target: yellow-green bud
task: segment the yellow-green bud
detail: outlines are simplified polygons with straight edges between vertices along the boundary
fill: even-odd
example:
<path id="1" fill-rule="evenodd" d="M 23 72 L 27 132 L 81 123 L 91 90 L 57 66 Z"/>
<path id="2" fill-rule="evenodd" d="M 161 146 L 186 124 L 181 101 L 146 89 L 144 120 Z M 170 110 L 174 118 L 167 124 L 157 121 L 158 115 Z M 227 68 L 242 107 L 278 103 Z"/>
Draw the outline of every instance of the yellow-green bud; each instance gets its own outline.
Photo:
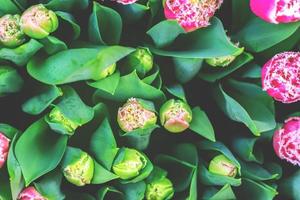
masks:
<path id="1" fill-rule="evenodd" d="M 236 53 L 232 55 L 217 57 L 213 58 L 205 59 L 206 63 L 210 65 L 210 66 L 217 67 L 225 67 L 232 63 L 236 58 L 237 57 L 241 54 L 243 53 L 244 49 L 245 48 L 241 48 L 239 49 L 241 50 Z"/>
<path id="2" fill-rule="evenodd" d="M 147 185 L 146 192 L 145 197 L 146 195 L 146 200 L 167 200 L 171 199 L 174 195 L 174 188 L 172 182 L 167 178 L 161 178 L 163 179 L 155 180 Z"/>
<path id="3" fill-rule="evenodd" d="M 217 156 L 212 159 L 209 165 L 209 171 L 212 173 L 225 176 L 234 177 L 237 175 L 237 168 L 227 157 L 222 154 Z"/>
<path id="4" fill-rule="evenodd" d="M 145 76 L 146 73 L 150 71 L 153 67 L 153 56 L 149 49 L 148 48 L 138 47 L 135 51 L 128 56 L 127 61 L 127 67 L 128 67 L 130 71 L 136 70 L 137 74 L 141 76 Z"/>
<path id="5" fill-rule="evenodd" d="M 61 124 L 66 131 L 67 132 L 71 134 L 77 129 L 79 125 L 66 117 L 61 111 L 58 107 L 56 107 L 52 109 L 52 110 L 49 114 L 49 122 L 53 123 L 57 123 Z"/>
<path id="6" fill-rule="evenodd" d="M 111 75 L 115 72 L 116 68 L 116 63 L 114 63 L 104 69 L 100 74 L 99 77 L 99 79 L 102 79 L 107 77 Z"/>

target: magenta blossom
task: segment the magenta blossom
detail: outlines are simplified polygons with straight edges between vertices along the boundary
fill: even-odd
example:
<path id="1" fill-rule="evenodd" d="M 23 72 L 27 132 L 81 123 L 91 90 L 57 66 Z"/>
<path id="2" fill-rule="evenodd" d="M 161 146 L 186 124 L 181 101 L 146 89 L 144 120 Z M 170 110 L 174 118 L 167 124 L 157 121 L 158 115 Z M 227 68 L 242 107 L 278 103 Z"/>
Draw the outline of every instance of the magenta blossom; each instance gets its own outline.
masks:
<path id="1" fill-rule="evenodd" d="M 8 153 L 9 149 L 9 141 L 10 141 L 5 135 L 0 132 L 0 169 L 2 168 L 7 158 Z"/>
<path id="2" fill-rule="evenodd" d="M 292 117 L 288 119 L 284 123 L 283 127 L 275 132 L 273 138 L 273 146 L 275 151 L 279 158 L 284 159 L 293 164 L 296 165 L 300 166 L 300 148 L 299 150 L 300 142 L 300 117 Z"/>
<path id="3" fill-rule="evenodd" d="M 250 2 L 250 6 L 253 13 L 264 20 L 268 22 L 277 24 L 280 23 L 288 23 L 298 21 L 300 20 L 300 0 L 251 0 Z"/>
<path id="4" fill-rule="evenodd" d="M 21 200 L 45 200 L 47 199 L 43 197 L 34 187 L 31 186 L 26 188 L 19 194 L 18 199 Z"/>
<path id="5" fill-rule="evenodd" d="M 210 25 L 209 21 L 211 17 L 215 14 L 216 10 L 219 9 L 223 1 L 224 0 L 166 0 L 165 2 L 164 9 L 165 17 L 168 19 L 173 20 L 177 20 L 180 25 L 184 28 L 186 32 L 190 32 L 195 30 L 199 28 L 206 27 Z"/>
<path id="6" fill-rule="evenodd" d="M 265 91 L 276 100 L 285 103 L 291 103 L 296 102 L 300 100 L 300 52 L 285 52 L 276 55 L 263 66 L 262 71 L 262 86 Z"/>
<path id="7" fill-rule="evenodd" d="M 118 3 L 125 5 L 132 4 L 138 1 L 139 0 L 113 0 L 111 1 L 116 1 Z"/>

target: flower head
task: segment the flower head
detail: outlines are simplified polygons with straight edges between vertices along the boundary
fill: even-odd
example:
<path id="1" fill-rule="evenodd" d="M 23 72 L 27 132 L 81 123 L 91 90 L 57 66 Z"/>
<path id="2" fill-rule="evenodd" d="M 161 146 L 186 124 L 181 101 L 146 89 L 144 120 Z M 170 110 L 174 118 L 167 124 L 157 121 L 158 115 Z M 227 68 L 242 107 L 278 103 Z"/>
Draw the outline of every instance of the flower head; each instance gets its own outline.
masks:
<path id="1" fill-rule="evenodd" d="M 115 72 L 116 68 L 116 63 L 114 63 L 110 65 L 103 70 L 100 74 L 98 79 L 103 79 L 111 75 Z"/>
<path id="2" fill-rule="evenodd" d="M 0 131 L 0 169 L 2 168 L 7 158 L 9 149 L 9 144 L 10 140 L 2 133 Z"/>
<path id="3" fill-rule="evenodd" d="M 288 119 L 287 119 L 284 124 L 282 128 L 276 131 L 275 132 L 273 138 L 273 146 L 275 151 L 279 158 L 284 159 L 293 164 L 296 165 L 300 166 L 300 149 L 299 151 L 300 143 L 300 117 L 292 117 Z"/>
<path id="4" fill-rule="evenodd" d="M 155 180 L 148 184 L 147 184 L 145 197 L 146 195 L 146 200 L 167 200 L 172 199 L 172 198 L 174 195 L 174 188 L 172 183 L 168 178 L 164 177 L 165 178 Z"/>
<path id="5" fill-rule="evenodd" d="M 20 24 L 20 16 L 18 15 L 12 15 L 8 14 L 3 16 L 0 18 L 0 44 L 1 44 L 8 47 L 15 47 L 21 45 L 25 40 L 25 35 L 21 29 Z"/>
<path id="6" fill-rule="evenodd" d="M 156 124 L 157 118 L 155 112 L 145 107 L 145 104 L 142 103 L 142 101 L 148 103 L 152 103 L 142 100 L 141 100 L 134 98 L 130 98 L 120 109 L 119 107 L 118 113 L 117 120 L 120 127 L 124 132 L 129 132 L 139 128 L 145 128 L 149 126 L 154 125 Z"/>
<path id="7" fill-rule="evenodd" d="M 86 152 L 80 151 L 80 156 L 75 159 L 71 160 L 69 164 L 64 167 L 63 172 L 64 175 L 67 180 L 77 186 L 83 186 L 90 183 L 93 177 L 94 173 L 94 162 L 92 158 Z"/>
<path id="8" fill-rule="evenodd" d="M 51 33 L 55 31 L 58 27 L 58 19 L 56 15 L 53 11 L 47 9 L 44 5 L 40 4 L 29 7 L 22 15 L 21 18 L 21 26 L 25 34 L 33 38 L 37 39 L 41 39 L 46 37 Z"/>
<path id="9" fill-rule="evenodd" d="M 19 194 L 18 199 L 21 200 L 46 200 L 46 198 L 45 198 L 32 186 L 26 188 Z"/>
<path id="10" fill-rule="evenodd" d="M 209 21 L 211 17 L 215 14 L 216 10 L 219 9 L 223 1 L 224 0 L 166 0 L 165 2 L 164 9 L 165 17 L 168 19 L 172 19 L 177 20 L 180 25 L 184 28 L 186 32 L 189 32 L 195 30 L 199 28 L 206 27 L 210 25 Z"/>
<path id="11" fill-rule="evenodd" d="M 285 52 L 276 55 L 263 66 L 262 71 L 262 86 L 265 91 L 276 100 L 285 103 L 292 103 L 300 100 L 300 52 Z"/>
<path id="12" fill-rule="evenodd" d="M 295 22 L 300 20 L 300 1 L 298 0 L 263 0 L 265 1 L 259 0 L 251 0 L 250 2 L 250 6 L 253 13 L 264 20 L 268 22 L 277 24 L 280 23 L 286 23 Z"/>
<path id="13" fill-rule="evenodd" d="M 213 58 L 205 59 L 206 63 L 207 63 L 211 66 L 216 67 L 225 67 L 231 64 L 239 55 L 243 53 L 244 49 L 245 48 L 240 48 L 240 50 L 235 53 L 231 55 L 218 57 Z M 238 48 L 238 45 L 237 46 Z"/>
<path id="14" fill-rule="evenodd" d="M 210 162 L 209 167 L 209 171 L 212 173 L 225 176 L 234 177 L 236 176 L 237 172 L 237 168 L 227 157 L 222 154 L 213 158 Z"/>
<path id="15" fill-rule="evenodd" d="M 172 99 L 163 104 L 160 110 L 160 116 L 161 124 L 169 131 L 174 133 L 178 133 L 183 131 L 187 129 L 188 128 L 190 124 L 189 124 L 192 120 L 192 112 L 188 104 L 180 100 L 176 100 Z"/>
<path id="16" fill-rule="evenodd" d="M 124 5 L 132 4 L 138 1 L 139 0 L 116 0 L 116 2 Z"/>
<path id="17" fill-rule="evenodd" d="M 112 168 L 114 173 L 120 177 L 121 179 L 126 180 L 136 177 L 140 174 L 140 172 L 147 164 L 147 160 L 144 155 L 143 155 L 138 151 L 134 149 L 125 148 L 121 148 L 119 152 L 116 159 L 115 160 Z"/>

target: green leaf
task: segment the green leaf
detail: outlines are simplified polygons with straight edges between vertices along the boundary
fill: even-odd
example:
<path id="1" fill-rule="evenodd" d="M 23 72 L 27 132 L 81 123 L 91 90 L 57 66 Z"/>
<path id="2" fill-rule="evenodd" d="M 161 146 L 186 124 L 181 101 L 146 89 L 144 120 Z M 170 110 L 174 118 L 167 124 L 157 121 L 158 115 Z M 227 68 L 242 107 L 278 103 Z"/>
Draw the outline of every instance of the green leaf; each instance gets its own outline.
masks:
<path id="1" fill-rule="evenodd" d="M 2 171 L 0 171 L 0 186 L 1 184 L 0 191 L 0 200 L 11 200 L 11 193 L 9 184 L 9 180 L 6 174 Z"/>
<path id="2" fill-rule="evenodd" d="M 0 0 L 0 6 L 1 4 L 0 11 L 0 16 L 2 16 L 6 14 L 15 14 L 20 13 L 20 11 L 16 5 L 10 0 Z"/>
<path id="3" fill-rule="evenodd" d="M 12 62 L 19 66 L 22 66 L 26 64 L 37 51 L 43 47 L 43 45 L 37 41 L 33 39 L 31 39 L 26 43 L 25 43 L 20 46 L 13 49 L 9 48 L 0 48 L 0 61 L 5 60 L 11 61 Z"/>
<path id="4" fill-rule="evenodd" d="M 95 161 L 94 162 L 95 164 L 94 169 L 94 173 L 93 178 L 91 182 L 93 184 L 101 184 L 106 183 L 112 180 L 119 178 L 118 176 L 112 173 L 108 170 L 106 169 Z"/>
<path id="5" fill-rule="evenodd" d="M 182 83 L 185 83 L 193 79 L 198 73 L 202 67 L 203 59 L 193 58 L 180 58 L 175 57 L 173 60 L 175 68 L 175 75 L 177 80 Z"/>
<path id="6" fill-rule="evenodd" d="M 155 25 L 149 30 L 148 29 L 147 33 L 152 39 L 152 40 L 157 48 L 161 48 L 165 47 L 169 45 L 181 34 L 185 33 L 184 29 L 180 26 L 176 20 L 164 20 L 166 21 L 162 21 Z"/>
<path id="7" fill-rule="evenodd" d="M 46 0 L 48 1 L 45 5 L 48 9 L 55 10 L 64 11 L 68 12 L 73 11 L 77 9 L 85 9 L 87 8 L 89 4 L 89 0 Z"/>
<path id="8" fill-rule="evenodd" d="M 146 6 L 139 3 L 131 3 L 133 4 L 122 5 L 118 6 L 118 11 L 120 14 L 124 22 L 126 22 L 126 24 L 131 24 L 135 23 L 139 20 L 142 20 L 143 18 L 147 13 L 150 9 L 150 8 L 148 5 Z"/>
<path id="9" fill-rule="evenodd" d="M 4 65 L 0 66 L 0 97 L 3 96 L 7 95 L 11 93 L 15 93 L 19 91 L 20 91 L 23 86 L 23 82 L 24 82 L 22 78 L 17 71 L 17 70 L 9 66 L 2 66 Z"/>
<path id="10" fill-rule="evenodd" d="M 198 168 L 195 168 L 193 174 L 191 182 L 189 192 L 189 196 L 185 199 L 188 200 L 197 200 L 198 193 L 197 190 L 197 182 Z"/>
<path id="11" fill-rule="evenodd" d="M 88 81 L 87 84 L 92 87 L 109 93 L 113 95 L 115 92 L 118 86 L 120 79 L 120 73 L 121 72 L 117 71 L 115 73 L 111 75 L 106 78 L 93 82 L 92 81 Z"/>
<path id="12" fill-rule="evenodd" d="M 49 36 L 43 39 L 38 41 L 44 45 L 44 49 L 47 53 L 51 55 L 56 53 L 60 51 L 68 49 L 67 45 L 61 40 L 60 40 L 57 38 L 53 36 Z"/>
<path id="13" fill-rule="evenodd" d="M 12 140 L 16 134 L 20 133 L 20 131 L 12 126 L 8 124 L 0 123 L 0 132 L 2 133 L 7 137 Z"/>
<path id="14" fill-rule="evenodd" d="M 235 32 L 236 31 L 242 28 L 244 24 L 246 24 L 250 17 L 252 12 L 250 10 L 250 4 L 249 0 L 244 0 L 242 1 L 238 0 L 232 0 L 232 28 Z"/>
<path id="15" fill-rule="evenodd" d="M 266 22 L 259 18 L 255 17 L 249 20 L 247 24 L 236 34 L 235 39 L 239 41 L 241 45 L 246 47 L 247 50 L 255 52 L 260 52 L 269 48 L 277 44 L 291 36 L 300 26 L 300 22 L 278 24 L 274 24 Z"/>
<path id="16" fill-rule="evenodd" d="M 22 106 L 23 113 L 24 112 L 34 115 L 37 115 L 41 113 L 56 99 L 60 96 L 62 95 L 62 93 L 61 89 L 55 86 L 51 85 L 46 85 L 41 88 L 40 87 L 40 92 L 35 96 L 27 100 Z"/>
<path id="17" fill-rule="evenodd" d="M 57 16 L 58 16 L 62 23 L 61 23 L 59 27 L 63 27 L 64 28 L 60 30 L 62 33 L 63 34 L 64 32 L 69 33 L 68 31 L 64 30 L 62 30 L 66 28 L 66 27 L 72 31 L 72 39 L 75 40 L 80 36 L 81 30 L 80 26 L 78 25 L 74 16 L 69 13 L 60 11 L 56 11 Z M 70 37 L 68 34 L 68 38 Z"/>
<path id="18" fill-rule="evenodd" d="M 118 13 L 112 9 L 108 7 L 103 6 L 96 2 L 94 2 L 93 7 L 93 11 L 90 17 L 88 26 L 89 40 L 94 43 L 106 45 L 105 44 L 113 45 L 114 44 L 118 44 L 120 40 L 122 31 L 122 19 Z"/>
<path id="19" fill-rule="evenodd" d="M 152 86 L 145 83 L 140 79 L 135 71 L 133 71 L 133 72 L 127 75 L 120 77 L 119 83 L 113 95 L 104 91 L 98 89 L 94 94 L 94 100 L 96 100 L 100 98 L 123 102 L 132 97 L 141 98 L 141 99 L 162 101 L 166 98 L 163 92 L 156 88 Z"/>
<path id="20" fill-rule="evenodd" d="M 105 186 L 101 188 L 97 191 L 97 199 L 102 200 L 106 200 L 104 199 L 108 200 L 112 199 L 117 200 L 123 200 L 124 198 L 124 196 L 122 192 L 118 190 L 113 187 L 107 186 Z"/>
<path id="21" fill-rule="evenodd" d="M 49 173 L 41 178 L 40 180 L 34 183 L 34 185 L 37 190 L 43 197 L 47 198 L 47 200 L 61 200 L 65 199 L 65 195 L 63 194 L 61 189 L 62 175 L 59 171 L 52 171 L 54 172 Z"/>
<path id="22" fill-rule="evenodd" d="M 207 65 L 201 69 L 200 74 L 199 72 L 199 77 L 204 80 L 210 82 L 214 82 L 223 78 L 227 76 L 233 72 L 244 66 L 253 59 L 253 56 L 250 54 L 244 52 L 244 53 L 237 57 L 229 66 L 223 67 L 214 67 Z"/>
<path id="23" fill-rule="evenodd" d="M 221 200 L 219 199 L 228 200 L 232 200 L 236 199 L 236 197 L 230 185 L 231 184 L 226 184 L 219 190 L 215 188 L 209 188 L 204 192 L 203 199 L 214 200 Z"/>
<path id="24" fill-rule="evenodd" d="M 193 115 L 193 119 L 190 125 L 190 129 L 200 135 L 206 138 L 211 141 L 215 142 L 215 135 L 213 127 L 209 119 L 204 111 L 199 108 L 201 107 L 195 107 L 192 111 Z"/>
<path id="25" fill-rule="evenodd" d="M 300 187 L 300 170 L 297 170 L 297 171 L 288 177 L 282 180 L 279 185 L 279 190 L 280 194 L 284 195 L 284 196 L 289 198 L 292 199 L 296 200 L 300 200 L 299 185 Z"/>
<path id="26" fill-rule="evenodd" d="M 146 186 L 145 182 L 141 181 L 136 183 L 123 184 L 119 184 L 118 188 L 124 195 L 124 200 L 143 200 L 145 195 L 144 195 L 146 190 Z"/>
<path id="27" fill-rule="evenodd" d="M 165 87 L 168 92 L 172 95 L 186 102 L 187 102 L 185 93 L 184 89 L 181 85 L 177 84 L 169 86 L 167 86 Z"/>
<path id="28" fill-rule="evenodd" d="M 202 29 L 198 29 L 198 30 L 190 33 L 179 36 L 172 44 L 172 48 L 166 49 L 159 49 L 152 47 L 150 48 L 152 52 L 156 54 L 161 56 L 165 56 L 185 58 L 211 58 L 235 54 L 235 53 L 240 51 L 240 48 L 236 47 L 233 43 L 231 43 L 227 37 L 224 29 L 222 24 L 220 20 L 214 17 L 211 21 L 211 25 L 206 28 Z"/>
<path id="29" fill-rule="evenodd" d="M 67 143 L 67 136 L 55 134 L 50 130 L 46 122 L 41 118 L 30 126 L 21 136 L 19 140 L 17 141 L 15 151 L 16 157 L 20 164 L 25 181 L 26 187 L 33 181 L 57 167 L 63 156 Z"/>
<path id="30" fill-rule="evenodd" d="M 118 150 L 117 144 L 110 125 L 108 120 L 105 118 L 99 127 L 94 133 L 91 138 L 90 145 L 90 150 L 97 161 L 98 162 L 102 165 L 108 170 L 111 170 L 112 165 L 115 158 L 117 154 Z"/>
<path id="31" fill-rule="evenodd" d="M 101 73 L 104 70 L 109 66 L 114 63 L 121 59 L 133 51 L 135 49 L 124 47 L 119 46 L 115 46 L 105 47 L 104 46 L 98 49 L 92 48 L 87 48 L 73 49 L 62 51 L 49 57 L 45 59 L 40 56 L 35 56 L 27 65 L 27 70 L 30 75 L 36 79 L 44 83 L 53 85 L 62 84 L 83 80 L 90 80 L 88 79 L 98 80 Z"/>

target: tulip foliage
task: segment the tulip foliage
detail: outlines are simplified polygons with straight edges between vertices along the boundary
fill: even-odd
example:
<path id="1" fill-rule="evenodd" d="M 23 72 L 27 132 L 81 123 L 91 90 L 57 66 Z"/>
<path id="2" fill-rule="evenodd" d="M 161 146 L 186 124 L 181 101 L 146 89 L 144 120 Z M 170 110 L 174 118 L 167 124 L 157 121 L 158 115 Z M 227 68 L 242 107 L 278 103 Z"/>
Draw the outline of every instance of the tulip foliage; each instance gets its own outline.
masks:
<path id="1" fill-rule="evenodd" d="M 252 200 L 292 199 L 299 200 L 300 170 L 300 0 L 97 0 L 0 0 L 0 200 L 170 200 L 196 200 L 200 199 L 217 200 L 247 199 Z"/>

